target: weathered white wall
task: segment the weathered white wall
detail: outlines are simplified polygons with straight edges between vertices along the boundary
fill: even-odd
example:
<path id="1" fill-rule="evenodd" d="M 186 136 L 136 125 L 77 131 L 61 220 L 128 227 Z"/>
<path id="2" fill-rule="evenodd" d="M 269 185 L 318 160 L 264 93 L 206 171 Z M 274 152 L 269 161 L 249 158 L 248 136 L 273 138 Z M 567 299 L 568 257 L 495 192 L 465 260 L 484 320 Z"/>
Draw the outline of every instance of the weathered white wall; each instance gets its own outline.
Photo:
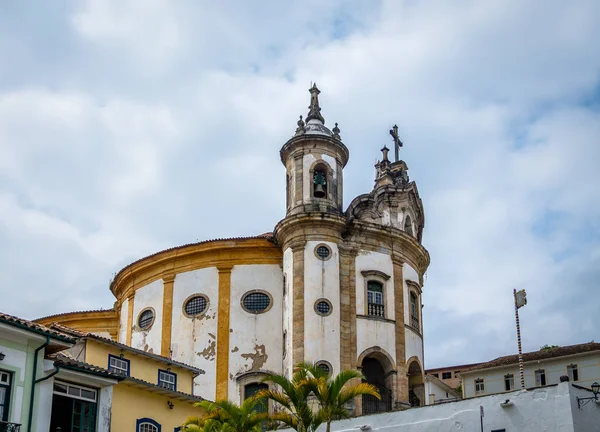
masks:
<path id="1" fill-rule="evenodd" d="M 423 355 L 423 342 L 421 336 L 416 333 L 411 329 L 405 327 L 405 361 L 414 356 L 418 357 L 422 368 L 424 364 Z"/>
<path id="2" fill-rule="evenodd" d="M 395 364 L 396 360 L 395 329 L 395 324 L 391 322 L 387 322 L 382 320 L 365 318 L 360 317 L 357 320 L 356 326 L 357 330 L 356 334 L 357 340 L 357 355 L 359 355 L 369 348 L 377 346 L 385 350 L 390 356 Z"/>
<path id="3" fill-rule="evenodd" d="M 97 432 L 110 432 L 111 418 L 112 401 L 113 391 L 113 386 L 108 386 L 100 389 L 98 393 L 98 405 Z"/>
<path id="4" fill-rule="evenodd" d="M 592 383 L 596 381 L 600 382 L 600 352 L 586 353 L 581 355 L 524 363 L 524 369 L 525 387 L 535 387 L 535 371 L 539 369 L 544 369 L 546 376 L 546 385 L 555 384 L 560 383 L 560 376 L 567 375 L 567 366 L 571 364 L 577 364 L 579 372 L 579 381 L 573 383 L 586 387 L 590 387 Z M 505 374 L 513 374 L 515 387 L 519 388 L 520 382 L 518 365 L 514 364 L 506 367 L 487 370 L 475 371 L 462 374 L 462 378 L 465 397 L 471 397 L 475 395 L 474 379 L 484 378 L 485 394 L 491 394 L 505 392 L 504 379 Z"/>
<path id="5" fill-rule="evenodd" d="M 127 332 L 128 314 L 128 310 L 129 300 L 126 298 L 121 305 L 119 313 L 119 321 L 120 325 L 119 327 L 118 342 L 122 343 L 127 344 Z"/>
<path id="6" fill-rule="evenodd" d="M 41 382 L 36 385 L 36 390 L 33 417 L 33 426 L 32 430 L 36 432 L 49 432 L 52 406 L 53 388 L 54 379 L 50 379 L 45 381 Z M 53 362 L 49 361 L 44 361 L 45 366 L 42 368 L 44 369 L 48 368 L 53 369 Z M 37 377 L 38 379 L 44 375 L 39 371 Z"/>
<path id="7" fill-rule="evenodd" d="M 194 380 L 194 395 L 200 395 L 207 399 L 213 400 L 215 396 L 216 376 L 216 348 L 218 297 L 218 271 L 216 267 L 211 267 L 177 274 L 174 282 L 173 295 L 172 339 L 171 346 L 173 353 L 173 359 L 199 368 L 206 371 Z M 196 318 L 189 318 L 183 315 L 182 310 L 184 301 L 193 294 L 204 294 L 210 299 L 206 313 Z"/>
<path id="8" fill-rule="evenodd" d="M 162 321 L 163 287 L 163 281 L 160 279 L 136 290 L 135 292 L 133 312 L 133 322 L 131 346 L 145 351 L 160 354 L 161 349 Z M 146 330 L 139 329 L 138 320 L 140 312 L 147 307 L 152 307 L 155 312 L 155 319 L 153 324 L 150 329 Z"/>
<path id="9" fill-rule="evenodd" d="M 293 350 L 293 317 L 292 313 L 293 309 L 293 253 L 291 248 L 287 248 L 284 252 L 283 257 L 283 272 L 285 279 L 285 284 L 283 300 L 283 308 L 282 312 L 283 316 L 283 331 L 286 333 L 283 360 L 282 358 L 283 372 L 286 376 L 290 376 L 293 369 L 292 348 Z"/>
<path id="10" fill-rule="evenodd" d="M 231 295 L 229 355 L 229 364 L 230 378 L 228 391 L 231 399 L 235 401 L 234 396 L 241 391 L 237 387 L 236 377 L 246 372 L 264 370 L 281 372 L 282 360 L 282 304 L 283 276 L 281 267 L 277 265 L 243 265 L 233 267 L 231 277 Z M 263 290 L 269 292 L 272 298 L 271 308 L 266 312 L 258 314 L 246 312 L 241 305 L 241 299 L 244 294 L 253 290 Z"/>
<path id="11" fill-rule="evenodd" d="M 314 154 L 308 153 L 303 156 L 303 197 L 304 203 L 308 203 L 312 201 L 313 181 L 310 170 L 314 163 L 318 160 Z M 323 154 L 321 159 L 329 165 L 334 184 L 337 184 L 337 163 L 334 157 L 324 154 Z M 328 184 L 328 190 L 334 186 Z M 335 200 L 338 198 L 334 197 L 332 198 Z"/>
<path id="12" fill-rule="evenodd" d="M 565 383 L 559 385 L 530 391 L 518 391 L 503 395 L 488 396 L 411 409 L 404 411 L 359 417 L 333 422 L 331 432 L 354 432 L 358 431 L 389 432 L 403 431 L 412 432 L 443 432 L 460 431 L 471 432 L 480 431 L 480 406 L 484 411 L 483 423 L 485 432 L 504 429 L 508 432 L 590 432 L 599 430 L 600 407 L 591 403 L 582 410 L 578 410 L 573 402 L 577 396 L 584 397 L 588 394 Z M 503 407 L 499 404 L 508 398 L 513 402 L 513 406 Z M 321 425 L 319 431 L 325 431 L 325 425 Z"/>
<path id="13" fill-rule="evenodd" d="M 339 255 L 337 245 L 331 242 L 309 241 L 305 245 L 304 262 L 304 297 L 305 301 L 304 308 L 304 361 L 313 362 L 323 360 L 329 362 L 332 366 L 334 375 L 340 371 L 340 317 L 339 276 Z M 321 316 L 316 313 L 314 307 L 316 301 L 321 298 L 328 299 L 332 305 L 332 312 L 327 316 Z M 330 247 L 333 255 L 327 260 L 321 260 L 315 254 L 315 246 L 323 243 Z"/>

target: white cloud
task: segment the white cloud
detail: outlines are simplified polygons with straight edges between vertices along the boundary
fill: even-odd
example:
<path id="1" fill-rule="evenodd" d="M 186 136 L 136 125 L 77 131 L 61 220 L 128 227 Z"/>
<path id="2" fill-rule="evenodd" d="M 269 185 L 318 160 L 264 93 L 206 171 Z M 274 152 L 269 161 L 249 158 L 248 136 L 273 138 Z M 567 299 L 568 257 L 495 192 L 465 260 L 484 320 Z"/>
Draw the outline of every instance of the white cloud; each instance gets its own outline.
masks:
<path id="1" fill-rule="evenodd" d="M 580 102 L 597 90 L 600 58 L 591 55 L 600 34 L 595 18 L 600 12 L 597 2 L 470 2 L 303 2 L 301 6 L 267 1 L 260 7 L 238 3 L 88 1 L 79 5 L 67 19 L 74 31 L 62 47 L 80 46 L 58 80 L 41 74 L 17 87 L 0 87 L 0 191 L 6 213 L 3 220 L 20 228 L 0 231 L 12 247 L 47 262 L 39 268 L 25 264 L 0 269 L 11 284 L 19 281 L 18 272 L 29 271 L 36 282 L 47 279 L 61 296 L 69 293 L 69 305 L 50 300 L 36 306 L 36 297 L 12 303 L 9 311 L 30 317 L 78 306 L 111 306 L 105 283 L 120 266 L 162 247 L 206 238 L 256 234 L 270 230 L 284 212 L 284 175 L 277 151 L 293 132 L 298 114 L 306 114 L 308 84 L 315 79 L 321 88 L 323 113 L 329 125 L 338 122 L 352 157 L 345 173 L 345 203 L 372 187 L 374 162 L 392 124 L 399 123 L 405 146 L 402 151 L 421 192 L 426 212 L 425 245 L 433 256 L 425 288 L 425 334 L 428 366 L 481 360 L 514 351 L 512 288 L 527 288 L 531 301 L 522 314 L 526 349 L 536 349 L 546 343 L 575 343 L 592 339 L 595 327 L 569 298 L 570 291 L 587 298 L 585 308 L 599 305 L 594 290 L 600 252 L 599 199 L 599 110 Z M 60 259 L 35 250 L 42 244 L 62 252 Z M 14 63 L 15 76 L 29 63 Z M 90 298 L 91 287 L 105 294 Z"/>

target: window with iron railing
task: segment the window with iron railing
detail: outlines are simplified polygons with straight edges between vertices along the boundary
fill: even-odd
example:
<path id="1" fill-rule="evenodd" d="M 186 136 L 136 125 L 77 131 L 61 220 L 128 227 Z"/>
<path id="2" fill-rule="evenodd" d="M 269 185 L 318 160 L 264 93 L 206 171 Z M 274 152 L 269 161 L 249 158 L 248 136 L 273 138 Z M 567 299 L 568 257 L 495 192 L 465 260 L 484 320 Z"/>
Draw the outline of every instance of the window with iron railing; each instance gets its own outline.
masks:
<path id="1" fill-rule="evenodd" d="M 368 301 L 367 314 L 370 316 L 385 317 L 384 301 L 383 296 L 383 286 L 380 282 L 374 281 L 369 281 L 367 284 L 367 303 Z"/>
<path id="2" fill-rule="evenodd" d="M 420 327 L 418 311 L 418 299 L 416 295 L 412 292 L 410 294 L 410 303 L 411 321 L 411 325 L 415 330 L 419 332 L 420 331 Z"/>

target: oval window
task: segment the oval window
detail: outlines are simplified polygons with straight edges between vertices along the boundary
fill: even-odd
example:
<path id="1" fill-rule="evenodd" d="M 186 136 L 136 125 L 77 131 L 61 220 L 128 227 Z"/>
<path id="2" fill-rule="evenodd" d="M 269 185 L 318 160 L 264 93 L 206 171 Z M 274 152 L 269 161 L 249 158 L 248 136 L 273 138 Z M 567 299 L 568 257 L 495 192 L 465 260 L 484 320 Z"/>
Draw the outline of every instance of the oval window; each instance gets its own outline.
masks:
<path id="1" fill-rule="evenodd" d="M 207 298 L 202 295 L 195 295 L 188 299 L 185 304 L 184 307 L 185 314 L 190 317 L 193 317 L 201 314 L 205 312 L 207 308 L 208 302 Z"/>
<path id="2" fill-rule="evenodd" d="M 329 376 L 331 373 L 331 367 L 329 363 L 325 361 L 320 361 L 316 363 L 316 366 L 322 370 Z"/>
<path id="3" fill-rule="evenodd" d="M 265 312 L 271 307 L 271 297 L 267 293 L 260 291 L 253 291 L 246 294 L 242 297 L 242 306 L 247 312 L 257 314 Z"/>
<path id="4" fill-rule="evenodd" d="M 144 330 L 148 329 L 152 326 L 154 319 L 154 313 L 152 309 L 144 309 L 140 314 L 138 320 L 138 324 L 140 328 Z"/>

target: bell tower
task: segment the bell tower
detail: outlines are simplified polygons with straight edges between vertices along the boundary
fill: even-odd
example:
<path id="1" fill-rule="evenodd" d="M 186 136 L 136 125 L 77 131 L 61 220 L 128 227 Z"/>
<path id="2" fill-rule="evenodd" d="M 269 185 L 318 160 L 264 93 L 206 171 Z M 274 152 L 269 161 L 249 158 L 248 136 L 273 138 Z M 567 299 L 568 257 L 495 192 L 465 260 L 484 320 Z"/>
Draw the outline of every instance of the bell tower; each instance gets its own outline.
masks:
<path id="1" fill-rule="evenodd" d="M 342 142 L 337 122 L 332 130 L 326 127 L 319 103 L 320 91 L 315 83 L 309 90 L 310 94 L 309 112 L 305 120 L 300 116 L 294 136 L 285 143 L 280 152 L 281 160 L 286 168 L 286 216 L 300 213 L 319 212 L 338 214 L 343 213 L 343 169 L 349 159 L 349 151 Z"/>

